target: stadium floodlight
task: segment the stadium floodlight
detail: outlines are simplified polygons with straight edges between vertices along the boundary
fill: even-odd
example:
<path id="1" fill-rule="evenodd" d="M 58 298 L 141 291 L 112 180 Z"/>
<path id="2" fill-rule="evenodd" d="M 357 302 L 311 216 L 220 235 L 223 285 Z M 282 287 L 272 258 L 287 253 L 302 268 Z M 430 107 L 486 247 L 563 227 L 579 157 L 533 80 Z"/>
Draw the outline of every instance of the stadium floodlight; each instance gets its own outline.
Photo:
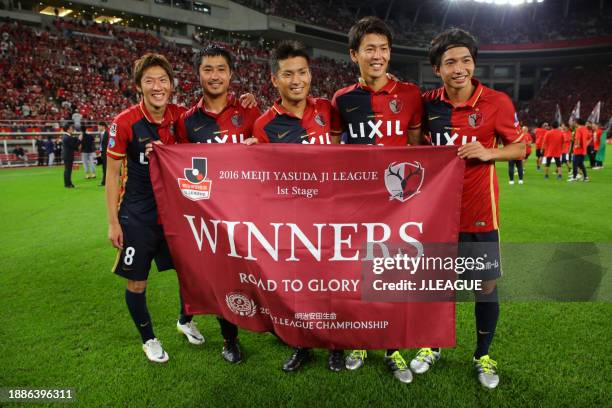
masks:
<path id="1" fill-rule="evenodd" d="M 472 0 L 475 2 L 479 3 L 483 3 L 497 5 L 510 5 L 515 6 L 525 4 L 538 3 L 542 3 L 545 1 L 543 0 Z"/>

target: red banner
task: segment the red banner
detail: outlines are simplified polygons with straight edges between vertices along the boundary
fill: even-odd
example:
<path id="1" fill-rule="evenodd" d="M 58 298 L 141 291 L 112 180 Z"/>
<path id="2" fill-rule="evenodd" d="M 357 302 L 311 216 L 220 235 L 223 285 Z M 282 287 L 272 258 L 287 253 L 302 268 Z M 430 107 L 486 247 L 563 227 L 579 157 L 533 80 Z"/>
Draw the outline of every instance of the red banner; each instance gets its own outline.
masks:
<path id="1" fill-rule="evenodd" d="M 457 157 L 456 147 L 392 147 L 336 146 L 191 144 L 156 147 L 149 164 L 160 216 L 176 267 L 187 312 L 193 314 L 217 314 L 247 330 L 274 332 L 287 343 L 294 346 L 346 349 L 410 348 L 424 346 L 452 347 L 455 343 L 455 307 L 453 302 L 413 302 L 367 301 L 362 299 L 362 274 L 373 249 L 385 245 L 414 249 L 425 243 L 453 243 L 457 241 L 464 162 Z"/>

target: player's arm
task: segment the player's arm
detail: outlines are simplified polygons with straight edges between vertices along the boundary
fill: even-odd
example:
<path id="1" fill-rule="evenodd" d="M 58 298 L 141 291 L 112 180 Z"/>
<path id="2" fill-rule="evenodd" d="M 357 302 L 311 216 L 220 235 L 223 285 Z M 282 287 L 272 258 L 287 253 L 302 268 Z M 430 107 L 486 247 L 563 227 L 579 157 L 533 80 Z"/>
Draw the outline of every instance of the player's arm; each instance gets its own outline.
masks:
<path id="1" fill-rule="evenodd" d="M 525 155 L 526 147 L 522 140 L 524 136 L 510 97 L 504 96 L 499 99 L 499 107 L 495 121 L 495 133 L 504 145 L 501 149 L 496 146 L 492 148 L 486 148 L 479 142 L 474 142 L 461 146 L 458 150 L 459 157 L 466 159 L 478 159 L 482 161 L 498 161 L 521 160 Z"/>
<path id="2" fill-rule="evenodd" d="M 524 157 L 526 148 L 525 143 L 512 143 L 501 148 L 486 148 L 479 142 L 473 142 L 462 146 L 458 150 L 458 155 L 463 159 L 478 159 L 482 161 L 503 161 L 518 160 Z"/>
<path id="3" fill-rule="evenodd" d="M 114 247 L 119 249 L 123 249 L 123 235 L 121 227 L 119 223 L 118 214 L 118 209 L 120 194 L 120 175 L 122 164 L 122 160 L 112 159 L 107 161 L 107 168 L 105 184 L 106 186 L 106 196 L 108 220 L 109 221 L 108 238 Z"/>
<path id="4" fill-rule="evenodd" d="M 249 109 L 248 116 L 248 123 L 251 123 L 247 131 L 250 136 L 242 142 L 244 143 L 242 144 L 249 145 L 257 144 L 258 140 L 254 136 L 253 134 L 256 120 L 262 115 L 261 111 L 258 107 L 254 107 Z"/>
<path id="5" fill-rule="evenodd" d="M 422 124 L 425 123 L 423 119 L 424 114 L 423 101 L 421 97 L 421 93 L 417 87 L 410 94 L 410 98 L 409 103 L 412 108 L 412 114 L 409 120 L 407 134 L 407 143 L 410 145 L 423 145 L 428 144 L 423 134 L 422 128 Z"/>
<path id="6" fill-rule="evenodd" d="M 251 145 L 263 143 L 269 143 L 269 139 L 264 129 L 264 124 L 270 121 L 265 119 L 268 113 L 265 113 L 257 119 L 253 124 L 252 133 L 251 137 L 242 142 L 246 145 Z"/>
<path id="7" fill-rule="evenodd" d="M 342 119 L 339 108 L 337 104 L 337 92 L 333 97 L 331 101 L 330 118 L 330 135 L 332 144 L 340 144 L 341 142 L 342 132 L 346 129 Z"/>
<path id="8" fill-rule="evenodd" d="M 118 219 L 118 215 L 121 187 L 120 180 L 122 164 L 126 160 L 127 146 L 131 133 L 125 127 L 120 125 L 116 121 L 111 124 L 109 132 L 109 138 L 107 152 L 107 168 L 105 184 L 106 189 L 107 212 L 109 224 L 108 237 L 112 244 L 115 248 L 122 249 L 123 245 L 123 233 Z"/>

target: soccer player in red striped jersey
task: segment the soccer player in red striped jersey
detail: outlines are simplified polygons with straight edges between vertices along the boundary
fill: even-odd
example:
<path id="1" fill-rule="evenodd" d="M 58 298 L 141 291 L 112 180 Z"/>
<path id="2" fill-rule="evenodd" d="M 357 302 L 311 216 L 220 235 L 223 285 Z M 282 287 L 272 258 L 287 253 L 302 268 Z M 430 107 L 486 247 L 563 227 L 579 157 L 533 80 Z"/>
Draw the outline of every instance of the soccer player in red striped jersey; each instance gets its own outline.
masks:
<path id="1" fill-rule="evenodd" d="M 125 300 L 132 319 L 141 336 L 145 353 L 150 361 L 161 363 L 168 361 L 168 355 L 154 334 L 147 306 L 145 293 L 150 267 L 154 259 L 160 271 L 174 268 L 162 227 L 159 223 L 155 200 L 145 153 L 146 146 L 154 141 L 173 144 L 175 140 L 171 129 L 184 109 L 169 103 L 173 90 L 174 71 L 166 58 L 157 54 L 146 54 L 134 64 L 134 81 L 143 98 L 141 102 L 123 111 L 114 119 L 110 128 L 107 152 L 106 195 L 109 224 L 108 238 L 119 253 L 112 271 L 127 279 Z"/>
<path id="2" fill-rule="evenodd" d="M 358 65 L 360 74 L 358 83 L 337 91 L 332 100 L 334 115 L 332 119 L 332 135 L 335 141 L 341 139 L 348 144 L 364 144 L 386 146 L 405 146 L 412 140 L 419 140 L 422 115 L 422 104 L 418 87 L 410 83 L 402 82 L 390 77 L 387 73 L 391 55 L 392 35 L 388 26 L 378 17 L 370 16 L 360 19 L 349 31 L 349 51 L 352 61 Z M 385 354 L 385 362 L 396 379 L 404 383 L 411 383 L 413 376 L 407 364 L 398 349 L 388 349 Z M 345 358 L 346 369 L 355 370 L 364 366 L 367 355 L 367 350 L 354 350 Z"/>
<path id="3" fill-rule="evenodd" d="M 359 65 L 360 77 L 357 83 L 337 91 L 332 100 L 335 113 L 332 124 L 332 135 L 338 139 L 343 135 L 344 142 L 348 144 L 372 144 L 386 146 L 399 146 L 408 144 L 410 139 L 417 138 L 420 133 L 422 114 L 422 105 L 419 89 L 416 85 L 391 78 L 387 73 L 391 54 L 392 38 L 391 31 L 383 21 L 376 17 L 370 16 L 360 20 L 349 30 L 349 49 L 351 60 Z"/>
<path id="4" fill-rule="evenodd" d="M 324 144 L 331 144 L 332 140 L 329 133 L 331 120 L 331 105 L 328 100 L 321 98 L 314 98 L 309 96 L 312 76 L 309 65 L 309 56 L 305 47 L 302 43 L 295 41 L 284 41 L 278 44 L 272 55 L 271 66 L 271 80 L 274 87 L 278 90 L 280 97 L 255 123 L 253 129 L 253 137 L 245 141 L 247 145 L 263 143 Z M 283 371 L 292 372 L 299 370 L 305 362 L 312 358 L 312 351 L 308 348 L 296 346 L 291 355 L 283 365 Z M 329 350 L 328 367 L 331 371 L 340 372 L 343 367 L 343 350 Z"/>
<path id="5" fill-rule="evenodd" d="M 433 145 L 458 145 L 458 156 L 466 160 L 459 237 L 459 255 L 468 258 L 484 257 L 491 266 L 482 270 L 467 270 L 460 278 L 482 280 L 482 290 L 475 292 L 475 308 L 477 344 L 473 357 L 473 364 L 481 384 L 488 388 L 495 388 L 500 381 L 496 371 L 497 363 L 488 356 L 499 315 L 499 304 L 495 280 L 501 276 L 499 253 L 498 214 L 498 188 L 495 170 L 495 161 L 521 160 L 525 153 L 522 131 L 512 102 L 508 96 L 483 85 L 473 77 L 478 50 L 476 41 L 473 36 L 464 30 L 454 28 L 445 31 L 434 38 L 429 53 L 430 62 L 436 75 L 443 80 L 444 86 L 424 94 L 425 126 L 427 136 Z M 440 357 L 440 349 L 422 348 L 410 364 L 412 370 L 417 373 L 425 373 Z M 499 141 L 504 144 L 504 148 L 498 148 Z"/>
<path id="6" fill-rule="evenodd" d="M 256 120 L 252 134 L 258 143 L 289 143 L 312 144 L 331 144 L 330 130 L 332 110 L 330 101 L 323 98 L 316 98 L 309 95 L 311 80 L 311 74 L 309 66 L 309 58 L 303 45 L 295 41 L 280 42 L 274 52 L 274 60 L 272 64 L 272 84 L 278 90 L 280 97 L 271 108 Z"/>
<path id="7" fill-rule="evenodd" d="M 199 51 L 195 57 L 195 67 L 203 93 L 202 98 L 191 108 L 182 114 L 177 122 L 176 129 L 178 143 L 242 143 L 252 136 L 253 123 L 260 116 L 260 112 L 252 94 L 243 94 L 238 98 L 228 92 L 233 71 L 233 59 L 231 53 L 223 47 L 217 46 L 209 46 Z M 238 363 L 242 361 L 242 352 L 238 338 L 238 327 L 222 317 L 217 317 L 224 342 L 221 356 L 230 363 Z M 184 313 L 179 320 L 177 327 L 189 338 L 191 333 L 200 334 L 191 319 L 183 319 Z"/>
<path id="8" fill-rule="evenodd" d="M 252 95 L 246 94 L 238 98 L 228 92 L 233 72 L 233 59 L 231 53 L 223 47 L 217 46 L 210 46 L 203 49 L 196 55 L 195 66 L 203 92 L 202 98 L 191 108 L 181 116 L 176 126 L 177 138 L 180 143 L 241 143 L 252 136 L 252 130 L 254 122 L 261 114 Z"/>

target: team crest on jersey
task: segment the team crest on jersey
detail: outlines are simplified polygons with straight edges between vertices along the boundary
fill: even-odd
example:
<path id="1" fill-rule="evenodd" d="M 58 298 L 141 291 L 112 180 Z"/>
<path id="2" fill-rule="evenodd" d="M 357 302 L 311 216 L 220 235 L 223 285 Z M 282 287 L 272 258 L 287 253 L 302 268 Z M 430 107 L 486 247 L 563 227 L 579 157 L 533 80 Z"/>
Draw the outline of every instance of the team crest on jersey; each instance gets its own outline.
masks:
<path id="1" fill-rule="evenodd" d="M 178 184 L 183 196 L 193 201 L 197 201 L 211 198 L 210 197 L 212 184 L 212 180 L 206 178 L 207 174 L 207 159 L 205 158 L 196 157 L 192 159 L 192 167 L 183 169 L 185 178 L 178 178 Z"/>
<path id="2" fill-rule="evenodd" d="M 254 301 L 242 293 L 238 292 L 233 292 L 227 294 L 225 298 L 228 308 L 234 313 L 240 316 L 250 317 L 254 316 L 257 310 L 257 307 Z"/>
<path id="3" fill-rule="evenodd" d="M 111 128 L 110 126 L 109 133 L 110 137 L 115 137 L 117 132 L 117 125 L 116 123 L 112 123 Z"/>
<path id="4" fill-rule="evenodd" d="M 108 144 L 108 148 L 111 148 L 112 149 L 115 145 L 116 144 L 115 137 L 110 137 L 109 140 Z"/>
<path id="5" fill-rule="evenodd" d="M 469 115 L 468 116 L 468 124 L 473 128 L 477 128 L 482 124 L 483 118 L 482 114 L 479 112 L 475 112 Z"/>
<path id="6" fill-rule="evenodd" d="M 240 114 L 236 113 L 231 117 L 231 121 L 232 123 L 235 127 L 239 127 L 242 125 L 243 121 L 242 117 Z"/>
<path id="7" fill-rule="evenodd" d="M 420 193 L 424 178 L 425 170 L 418 161 L 413 162 L 391 163 L 385 171 L 385 185 L 390 195 L 389 200 L 397 200 L 401 202 L 405 202 Z"/>
<path id="8" fill-rule="evenodd" d="M 401 111 L 403 107 L 403 103 L 400 99 L 396 98 L 389 102 L 389 107 L 392 112 L 397 114 L 397 113 L 401 112 Z"/>
<path id="9" fill-rule="evenodd" d="M 318 125 L 323 126 L 327 125 L 326 124 L 325 120 L 322 114 L 320 113 L 318 113 L 315 117 L 315 121 Z"/>

